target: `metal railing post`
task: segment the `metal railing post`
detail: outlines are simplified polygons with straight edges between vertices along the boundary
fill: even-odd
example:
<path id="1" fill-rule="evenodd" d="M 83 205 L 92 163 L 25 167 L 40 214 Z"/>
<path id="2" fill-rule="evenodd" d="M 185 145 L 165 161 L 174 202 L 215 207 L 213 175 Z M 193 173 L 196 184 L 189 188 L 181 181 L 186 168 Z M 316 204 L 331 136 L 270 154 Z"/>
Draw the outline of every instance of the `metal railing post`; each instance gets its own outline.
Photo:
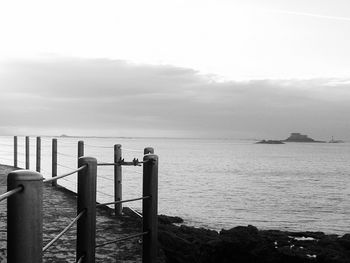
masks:
<path id="1" fill-rule="evenodd" d="M 52 140 L 52 177 L 56 177 L 57 175 L 57 139 L 55 138 L 53 139 Z M 52 181 L 52 186 L 57 186 L 57 180 L 53 180 L 55 181 Z"/>
<path id="2" fill-rule="evenodd" d="M 121 201 L 122 199 L 122 166 L 120 165 L 114 165 L 114 201 Z M 116 144 L 115 146 L 114 144 L 114 163 L 118 163 L 118 161 L 120 161 L 122 157 L 122 153 L 121 146 L 120 144 Z M 118 216 L 122 215 L 122 205 L 120 202 L 119 204 L 115 204 L 115 215 Z"/>
<path id="3" fill-rule="evenodd" d="M 37 137 L 36 140 L 36 171 L 40 173 L 41 169 L 41 137 Z"/>
<path id="4" fill-rule="evenodd" d="M 84 141 L 78 141 L 78 148 L 77 157 L 78 159 L 83 156 L 84 156 Z"/>
<path id="5" fill-rule="evenodd" d="M 18 170 L 11 172 L 8 176 L 8 190 L 11 190 L 20 186 L 24 187 L 22 191 L 8 198 L 7 207 L 7 253 L 8 255 L 7 262 L 16 263 L 31 263 L 35 262 L 42 263 L 43 233 L 43 177 L 39 173 L 26 170 Z"/>
<path id="6" fill-rule="evenodd" d="M 149 154 L 154 154 L 154 148 L 152 147 L 147 147 L 145 148 L 144 149 L 144 155 Z"/>
<path id="7" fill-rule="evenodd" d="M 26 136 L 25 139 L 25 167 L 26 169 L 30 169 L 30 158 L 29 160 L 30 156 L 29 158 L 30 153 L 30 149 L 29 146 L 30 148 L 29 141 L 29 136 Z"/>
<path id="8" fill-rule="evenodd" d="M 18 167 L 18 143 L 17 136 L 14 136 L 14 167 Z"/>
<path id="9" fill-rule="evenodd" d="M 143 232 L 148 232 L 143 238 L 142 261 L 144 263 L 155 263 L 157 259 L 157 249 L 158 227 L 158 220 L 157 216 L 158 212 L 157 204 L 158 200 L 158 156 L 153 154 L 149 154 L 144 156 L 143 161 L 144 161 L 143 168 L 143 196 L 150 196 L 150 198 L 144 199 L 142 203 L 143 221 Z"/>
<path id="10" fill-rule="evenodd" d="M 86 211 L 84 215 L 78 220 L 77 225 L 77 229 L 76 258 L 77 260 L 84 255 L 83 261 L 81 262 L 88 263 L 95 263 L 96 231 L 96 192 L 97 170 L 97 159 L 90 157 L 81 157 L 78 161 L 78 167 L 86 165 L 88 166 L 82 170 L 78 172 L 78 183 L 77 214 L 84 210 Z"/>

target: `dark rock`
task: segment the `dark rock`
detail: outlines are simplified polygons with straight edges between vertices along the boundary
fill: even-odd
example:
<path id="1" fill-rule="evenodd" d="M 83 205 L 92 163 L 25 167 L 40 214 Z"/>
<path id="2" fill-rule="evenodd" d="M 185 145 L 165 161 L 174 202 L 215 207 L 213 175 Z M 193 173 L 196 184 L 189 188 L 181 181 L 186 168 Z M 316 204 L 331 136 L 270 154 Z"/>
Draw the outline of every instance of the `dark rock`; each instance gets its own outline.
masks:
<path id="1" fill-rule="evenodd" d="M 324 141 L 317 141 L 311 138 L 310 138 L 306 135 L 305 135 L 298 133 L 291 133 L 291 135 L 285 140 L 283 141 L 290 142 L 319 142 L 317 143 L 323 142 L 324 144 Z"/>
<path id="2" fill-rule="evenodd" d="M 258 144 L 283 144 L 285 143 L 279 140 L 262 140 L 258 142 L 255 143 Z"/>
<path id="3" fill-rule="evenodd" d="M 241 226 L 226 230 L 221 230 L 220 233 L 210 230 L 185 226 L 178 227 L 171 224 L 161 224 L 159 228 L 159 239 L 161 246 L 165 253 L 167 262 L 176 263 L 194 262 L 197 263 L 226 263 L 230 262 L 241 263 L 321 263 L 341 263 L 350 262 L 350 234 L 339 237 L 335 235 L 327 235 L 321 232 L 293 232 L 273 230 L 259 230 L 255 227 L 250 225 L 246 227 Z"/>
<path id="4" fill-rule="evenodd" d="M 171 224 L 178 223 L 176 224 L 183 223 L 183 219 L 179 217 L 175 216 L 159 215 L 158 216 L 158 222 L 162 224 Z"/>

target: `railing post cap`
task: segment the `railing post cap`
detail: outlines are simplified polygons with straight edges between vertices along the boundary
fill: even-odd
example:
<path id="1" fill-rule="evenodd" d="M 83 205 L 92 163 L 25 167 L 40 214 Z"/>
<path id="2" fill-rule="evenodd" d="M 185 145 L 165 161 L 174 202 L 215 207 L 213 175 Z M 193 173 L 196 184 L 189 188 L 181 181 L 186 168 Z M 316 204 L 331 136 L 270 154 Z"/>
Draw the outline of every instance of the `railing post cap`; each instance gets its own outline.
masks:
<path id="1" fill-rule="evenodd" d="M 154 154 L 154 148 L 152 147 L 148 147 L 144 148 L 144 154 Z"/>
<path id="2" fill-rule="evenodd" d="M 38 181 L 43 180 L 43 176 L 39 173 L 34 171 L 28 170 L 17 170 L 10 172 L 8 175 L 8 181 Z"/>
<path id="3" fill-rule="evenodd" d="M 97 159 L 93 157 L 86 156 L 82 156 L 78 158 L 79 163 L 80 162 L 84 161 L 85 162 L 92 162 L 90 161 L 94 162 L 97 162 Z"/>
<path id="4" fill-rule="evenodd" d="M 147 154 L 149 155 L 145 155 L 143 158 L 144 161 L 153 160 L 158 160 L 158 155 L 152 154 Z"/>
<path id="5" fill-rule="evenodd" d="M 123 146 L 120 144 L 115 144 L 114 147 L 117 148 L 121 148 Z"/>

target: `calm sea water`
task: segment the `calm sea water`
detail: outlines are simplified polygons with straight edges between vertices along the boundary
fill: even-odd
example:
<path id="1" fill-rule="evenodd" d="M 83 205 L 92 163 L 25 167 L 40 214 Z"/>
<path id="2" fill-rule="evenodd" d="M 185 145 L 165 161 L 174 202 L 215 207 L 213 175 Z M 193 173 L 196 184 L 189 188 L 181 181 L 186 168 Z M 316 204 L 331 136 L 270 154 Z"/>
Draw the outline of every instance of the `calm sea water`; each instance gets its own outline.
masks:
<path id="1" fill-rule="evenodd" d="M 144 147 L 151 146 L 155 148 L 155 153 L 159 155 L 159 213 L 183 217 L 187 224 L 215 229 L 228 228 L 240 225 L 252 224 L 264 229 L 305 230 L 342 234 L 350 231 L 350 143 L 335 144 L 291 143 L 280 145 L 266 145 L 256 144 L 252 141 L 229 140 L 118 138 L 58 138 L 58 173 L 61 174 L 76 168 L 77 140 L 85 140 L 85 155 L 94 156 L 101 162 L 113 162 L 113 144 L 122 144 L 124 160 L 131 160 L 135 157 L 141 160 Z M 141 197 L 142 167 L 123 167 L 123 198 Z M 105 202 L 113 200 L 113 167 L 98 167 L 98 201 Z M 42 137 L 42 161 L 44 177 L 50 177 L 51 165 L 51 138 Z M 0 163 L 12 164 L 12 137 L 0 137 Z M 74 175 L 59 181 L 59 183 L 73 190 L 77 189 Z M 19 138 L 20 166 L 24 168 L 24 136 Z M 31 168 L 35 170 L 35 138 L 31 138 Z M 137 202 L 129 205 L 137 209 L 141 208 L 141 203 Z"/>

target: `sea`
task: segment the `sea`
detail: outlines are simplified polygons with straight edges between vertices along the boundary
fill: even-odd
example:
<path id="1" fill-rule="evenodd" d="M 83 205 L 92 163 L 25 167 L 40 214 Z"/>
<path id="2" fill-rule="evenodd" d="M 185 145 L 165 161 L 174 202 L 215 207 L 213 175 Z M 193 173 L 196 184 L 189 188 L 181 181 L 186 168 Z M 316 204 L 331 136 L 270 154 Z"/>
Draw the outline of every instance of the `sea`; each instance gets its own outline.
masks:
<path id="1" fill-rule="evenodd" d="M 122 155 L 126 162 L 136 158 L 142 160 L 144 147 L 153 147 L 159 158 L 159 214 L 163 214 L 182 217 L 187 225 L 209 228 L 216 230 L 227 229 L 237 226 L 250 224 L 262 229 L 275 229 L 293 231 L 319 231 L 340 235 L 350 232 L 350 143 L 288 143 L 279 145 L 255 144 L 255 140 L 152 138 L 126 138 L 58 137 L 58 175 L 77 169 L 77 141 L 84 141 L 85 155 L 97 158 L 98 162 L 113 162 L 113 145 L 122 144 Z M 142 197 L 142 167 L 134 166 L 123 166 L 122 172 L 123 199 Z M 98 166 L 98 184 L 97 201 L 102 202 L 113 202 L 113 166 Z M 46 179 L 51 177 L 51 149 L 52 137 L 43 137 L 41 138 L 42 158 L 42 173 Z M 0 164 L 13 165 L 13 136 L 1 136 L 0 141 Z M 25 167 L 25 137 L 18 136 L 19 167 Z M 71 190 L 76 191 L 76 173 L 57 182 Z M 36 137 L 30 137 L 30 169 L 35 170 L 35 153 Z M 141 210 L 141 201 L 125 204 L 136 210 Z"/>

